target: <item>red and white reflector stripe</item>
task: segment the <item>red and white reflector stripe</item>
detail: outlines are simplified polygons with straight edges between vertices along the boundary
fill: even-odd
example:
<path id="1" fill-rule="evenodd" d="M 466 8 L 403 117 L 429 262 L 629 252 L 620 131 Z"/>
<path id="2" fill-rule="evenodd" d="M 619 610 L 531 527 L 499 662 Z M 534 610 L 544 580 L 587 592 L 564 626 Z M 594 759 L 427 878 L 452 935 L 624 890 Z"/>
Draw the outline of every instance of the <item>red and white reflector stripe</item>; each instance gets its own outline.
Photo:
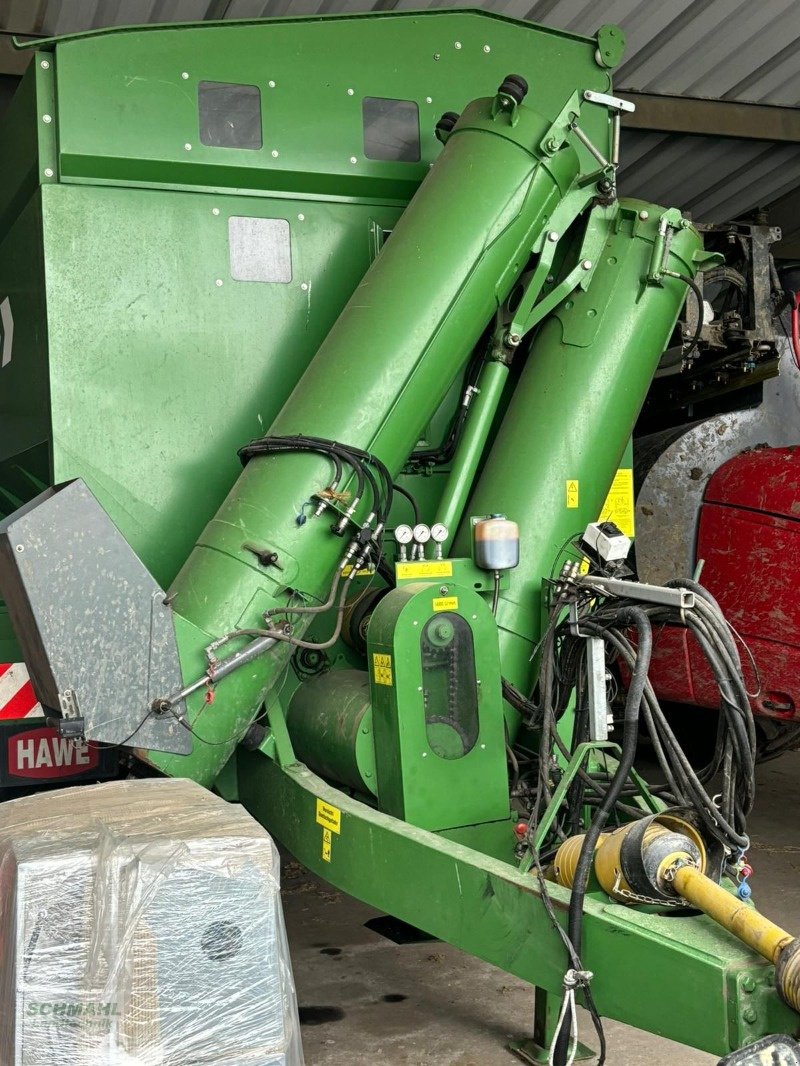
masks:
<path id="1" fill-rule="evenodd" d="M 19 663 L 12 664 L 0 664 L 0 720 L 43 717 L 44 713 L 31 684 L 26 666 Z"/>

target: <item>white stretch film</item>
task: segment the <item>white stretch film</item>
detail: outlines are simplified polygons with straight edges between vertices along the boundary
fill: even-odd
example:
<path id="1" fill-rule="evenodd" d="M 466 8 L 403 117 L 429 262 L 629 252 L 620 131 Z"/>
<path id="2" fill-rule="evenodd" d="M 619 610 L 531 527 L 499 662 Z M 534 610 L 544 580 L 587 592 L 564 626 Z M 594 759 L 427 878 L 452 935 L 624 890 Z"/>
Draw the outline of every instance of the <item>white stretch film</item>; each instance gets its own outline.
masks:
<path id="1" fill-rule="evenodd" d="M 271 838 L 244 810 L 185 780 L 142 780 L 52 791 L 0 805 L 0 1064 L 10 1066 L 303 1066 L 296 1000 L 280 899 L 279 857 Z"/>

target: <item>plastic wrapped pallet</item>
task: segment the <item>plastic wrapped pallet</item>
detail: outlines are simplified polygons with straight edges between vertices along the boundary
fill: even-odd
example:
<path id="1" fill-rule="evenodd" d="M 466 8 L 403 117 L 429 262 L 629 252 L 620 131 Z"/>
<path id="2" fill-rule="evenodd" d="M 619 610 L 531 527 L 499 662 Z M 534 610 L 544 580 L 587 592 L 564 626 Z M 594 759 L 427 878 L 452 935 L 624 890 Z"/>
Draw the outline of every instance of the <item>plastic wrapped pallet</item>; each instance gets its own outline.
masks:
<path id="1" fill-rule="evenodd" d="M 241 808 L 227 803 L 189 781 L 144 780 L 75 788 L 14 800 L 0 808 L 0 1066 L 247 1066 L 303 1066 L 297 1007 L 280 901 L 278 852 L 268 834 Z"/>

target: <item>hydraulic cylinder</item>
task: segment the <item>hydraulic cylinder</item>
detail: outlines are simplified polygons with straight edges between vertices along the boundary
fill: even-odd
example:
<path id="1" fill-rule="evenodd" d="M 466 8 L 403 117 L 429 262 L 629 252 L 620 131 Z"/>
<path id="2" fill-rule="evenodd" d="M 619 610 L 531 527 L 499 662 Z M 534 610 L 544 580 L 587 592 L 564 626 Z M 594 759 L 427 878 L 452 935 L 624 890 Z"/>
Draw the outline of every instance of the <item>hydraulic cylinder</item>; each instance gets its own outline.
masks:
<path id="1" fill-rule="evenodd" d="M 553 122 L 523 104 L 510 107 L 501 97 L 478 99 L 466 108 L 432 169 L 272 426 L 269 435 L 312 434 L 371 452 L 396 476 L 495 312 L 511 291 L 556 205 L 574 185 L 580 169 L 578 154 L 568 144 L 549 156 L 540 146 Z M 331 480 L 328 460 L 305 452 L 253 457 L 205 530 L 170 591 L 185 682 L 192 683 L 207 667 L 204 650 L 211 641 L 237 629 L 264 627 L 264 611 L 286 605 L 288 587 L 307 602 L 323 602 L 344 549 L 343 541 L 331 533 L 331 511 L 298 524 L 297 514 Z M 205 710 L 195 731 L 200 738 L 190 756 L 144 755 L 163 771 L 211 785 L 286 665 L 292 646 L 284 643 L 228 676 L 215 693 L 214 705 Z M 204 706 L 202 692 L 190 697 L 188 719 L 193 723 Z M 305 627 L 301 621 L 293 634 L 301 637 Z"/>

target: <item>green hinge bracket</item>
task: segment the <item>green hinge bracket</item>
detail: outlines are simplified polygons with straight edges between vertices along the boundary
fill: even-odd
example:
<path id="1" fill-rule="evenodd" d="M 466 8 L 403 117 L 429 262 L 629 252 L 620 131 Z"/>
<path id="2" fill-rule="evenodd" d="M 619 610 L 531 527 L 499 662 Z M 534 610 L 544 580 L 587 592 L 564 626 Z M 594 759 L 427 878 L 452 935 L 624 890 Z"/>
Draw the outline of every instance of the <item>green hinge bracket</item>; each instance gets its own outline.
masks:
<path id="1" fill-rule="evenodd" d="M 537 266 L 521 297 L 507 332 L 508 342 L 516 347 L 526 334 L 565 299 L 575 288 L 587 289 L 593 275 L 603 247 L 619 211 L 617 201 L 607 205 L 597 204 L 591 209 L 576 263 L 566 276 L 537 303 L 542 290 L 548 282 L 557 247 L 564 233 L 582 212 L 594 194 L 587 188 L 574 188 L 554 211 L 547 231 L 543 234 L 534 251 L 540 253 Z"/>
<path id="2" fill-rule="evenodd" d="M 595 58 L 599 66 L 608 69 L 616 67 L 620 62 L 626 46 L 626 38 L 620 27 L 612 24 L 605 24 L 599 29 L 596 37 L 597 47 Z"/>
<path id="3" fill-rule="evenodd" d="M 661 214 L 657 233 L 654 243 L 647 278 L 649 284 L 662 285 L 664 277 L 676 277 L 675 273 L 669 270 L 667 266 L 673 235 L 681 230 L 693 227 L 691 221 L 684 217 L 678 208 L 670 208 Z M 700 273 L 724 263 L 724 257 L 721 253 L 696 250 L 691 260 Z"/>

